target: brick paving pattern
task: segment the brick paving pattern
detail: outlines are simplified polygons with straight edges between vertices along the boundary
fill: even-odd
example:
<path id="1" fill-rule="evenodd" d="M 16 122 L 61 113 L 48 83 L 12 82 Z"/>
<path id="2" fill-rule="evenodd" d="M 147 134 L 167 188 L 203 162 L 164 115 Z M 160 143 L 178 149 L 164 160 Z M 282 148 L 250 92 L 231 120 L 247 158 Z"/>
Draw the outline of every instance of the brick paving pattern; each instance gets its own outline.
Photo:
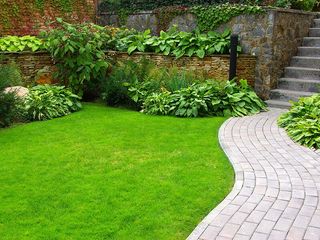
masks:
<path id="1" fill-rule="evenodd" d="M 272 239 L 276 240 L 287 239 L 293 240 L 300 239 L 320 239 L 320 205 L 319 201 L 320 189 L 320 152 L 303 147 L 293 142 L 287 135 L 285 131 L 277 126 L 277 119 L 282 110 L 273 108 L 271 111 L 252 116 L 240 118 L 231 118 L 220 129 L 219 137 L 221 145 L 234 167 L 236 178 L 235 184 L 232 191 L 221 204 L 216 207 L 197 227 L 188 238 L 188 240 L 237 239 Z"/>

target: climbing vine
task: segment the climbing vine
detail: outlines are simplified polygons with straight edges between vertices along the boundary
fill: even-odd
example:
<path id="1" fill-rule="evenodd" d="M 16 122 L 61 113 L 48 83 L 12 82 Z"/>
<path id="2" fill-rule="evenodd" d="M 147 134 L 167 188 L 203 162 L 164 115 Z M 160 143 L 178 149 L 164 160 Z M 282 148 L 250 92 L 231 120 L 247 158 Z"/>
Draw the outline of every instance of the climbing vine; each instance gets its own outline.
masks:
<path id="1" fill-rule="evenodd" d="M 153 11 L 156 16 L 158 20 L 158 30 L 168 30 L 169 25 L 172 20 L 176 17 L 185 13 L 188 9 L 188 8 L 181 6 L 168 6 L 164 7 L 158 8 Z"/>
<path id="2" fill-rule="evenodd" d="M 233 17 L 238 16 L 242 14 L 256 14 L 266 12 L 262 7 L 253 5 L 234 4 L 230 4 L 226 3 L 226 4 L 217 5 L 195 6 L 190 9 L 191 13 L 195 14 L 197 18 L 197 23 L 200 31 L 208 31 L 216 29 L 220 25 L 229 21 Z"/>
<path id="3" fill-rule="evenodd" d="M 76 20 L 91 20 L 94 16 L 94 0 L 16 0 L 13 2 L 6 0 L 0 0 L 0 35 L 10 35 L 8 34 L 16 35 L 37 34 L 40 28 L 57 17 L 61 17 L 69 21 Z"/>

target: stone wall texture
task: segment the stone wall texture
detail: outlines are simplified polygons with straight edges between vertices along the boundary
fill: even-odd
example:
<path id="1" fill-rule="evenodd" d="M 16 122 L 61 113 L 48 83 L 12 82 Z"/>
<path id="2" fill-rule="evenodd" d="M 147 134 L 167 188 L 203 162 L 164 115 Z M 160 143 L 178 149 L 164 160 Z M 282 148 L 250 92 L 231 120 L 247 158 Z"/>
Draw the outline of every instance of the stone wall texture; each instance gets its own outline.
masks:
<path id="1" fill-rule="evenodd" d="M 292 56 L 296 55 L 298 47 L 301 45 L 303 38 L 307 36 L 310 27 L 316 14 L 301 11 L 291 10 L 267 10 L 266 14 L 254 15 L 242 15 L 234 18 L 227 23 L 219 27 L 218 31 L 222 31 L 226 28 L 232 29 L 232 32 L 240 35 L 240 43 L 245 54 L 253 55 L 257 57 L 257 61 L 255 79 L 255 88 L 257 93 L 264 99 L 268 99 L 270 90 L 276 88 L 278 80 L 283 74 L 285 67 L 289 65 Z"/>
<path id="2" fill-rule="evenodd" d="M 284 67 L 288 66 L 291 58 L 296 54 L 298 46 L 301 45 L 303 37 L 308 36 L 308 31 L 316 14 L 312 13 L 294 10 L 274 9 L 266 9 L 265 14 L 253 15 L 243 15 L 233 18 L 227 23 L 220 26 L 216 31 L 222 31 L 227 28 L 232 29 L 232 32 L 240 35 L 240 42 L 244 54 L 252 55 L 257 57 L 257 62 L 255 72 L 255 88 L 260 97 L 268 100 L 270 90 L 277 87 L 277 82 L 283 73 Z M 149 28 L 153 29 L 153 32 L 159 32 L 159 26 L 163 26 L 154 20 L 155 15 L 150 12 L 146 13 L 142 13 L 142 15 L 147 14 L 144 18 L 138 14 L 129 17 L 128 26 L 142 30 Z M 181 30 L 193 30 L 196 26 L 196 17 L 193 17 L 188 14 L 175 17 L 169 25 L 177 24 Z M 109 16 L 105 13 L 99 19 L 101 24 L 118 24 L 116 15 Z M 143 18 L 149 19 L 144 25 L 141 22 Z"/>
<path id="3" fill-rule="evenodd" d="M 5 0 L 0 2 L 0 36 L 13 35 L 21 36 L 24 35 L 37 35 L 42 30 L 48 29 L 49 27 L 48 23 L 53 22 L 58 16 L 69 22 L 74 22 L 95 21 L 96 17 L 96 0 L 78 0 L 71 6 L 72 10 L 68 11 L 63 10 L 53 1 L 45 1 L 42 9 L 36 6 L 35 1 L 25 0 Z"/>
<path id="4" fill-rule="evenodd" d="M 161 55 L 149 53 L 136 53 L 130 56 L 126 53 L 114 52 L 108 52 L 108 56 L 118 61 L 132 60 L 137 61 L 143 58 L 153 61 L 156 65 L 164 67 L 170 67 L 175 66 L 180 68 L 204 72 L 211 78 L 219 80 L 227 80 L 229 72 L 229 55 L 223 55 L 209 56 L 202 59 L 197 58 L 199 57 L 183 57 L 179 59 L 175 59 L 175 57 Z M 19 66 L 27 84 L 32 84 L 38 71 L 48 67 L 53 70 L 54 68 L 54 64 L 49 54 L 45 52 L 31 53 L 25 52 L 27 53 L 9 53 L 4 55 L 4 60 L 0 61 L 0 65 L 2 63 L 13 61 Z M 254 87 L 255 71 L 256 57 L 247 55 L 239 55 L 237 69 L 239 79 L 247 79 L 250 85 Z"/>

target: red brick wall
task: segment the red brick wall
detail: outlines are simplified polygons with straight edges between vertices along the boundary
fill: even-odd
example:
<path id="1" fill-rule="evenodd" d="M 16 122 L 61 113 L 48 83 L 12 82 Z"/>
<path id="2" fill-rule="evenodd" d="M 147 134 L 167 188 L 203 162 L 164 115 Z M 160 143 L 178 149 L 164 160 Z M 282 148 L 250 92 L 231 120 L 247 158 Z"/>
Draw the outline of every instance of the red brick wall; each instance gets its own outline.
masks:
<path id="1" fill-rule="evenodd" d="M 48 29 L 48 23 L 52 22 L 57 17 L 61 17 L 67 21 L 72 22 L 95 21 L 96 0 L 74 0 L 74 3 L 68 11 L 54 4 L 53 0 L 43 0 L 44 4 L 40 8 L 35 4 L 36 0 L 0 0 L 0 36 L 11 35 L 16 35 L 20 36 L 25 35 L 37 35 L 40 30 Z"/>

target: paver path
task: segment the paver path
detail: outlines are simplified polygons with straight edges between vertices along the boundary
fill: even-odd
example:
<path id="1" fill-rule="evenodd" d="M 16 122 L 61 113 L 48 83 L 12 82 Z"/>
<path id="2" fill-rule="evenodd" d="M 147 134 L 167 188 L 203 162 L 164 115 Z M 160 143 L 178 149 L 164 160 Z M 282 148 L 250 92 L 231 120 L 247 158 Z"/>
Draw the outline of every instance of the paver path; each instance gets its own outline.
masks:
<path id="1" fill-rule="evenodd" d="M 320 239 L 320 151 L 316 152 L 296 144 L 288 137 L 284 130 L 277 127 L 277 118 L 283 110 L 273 109 L 271 111 L 253 116 L 241 118 L 232 118 L 225 123 L 220 130 L 219 136 L 221 145 L 232 163 L 236 173 L 236 180 L 234 188 L 224 201 L 205 218 L 187 239 L 191 240 L 199 239 L 203 240 L 216 239 L 273 239 L 277 240 L 286 239 Z"/>

